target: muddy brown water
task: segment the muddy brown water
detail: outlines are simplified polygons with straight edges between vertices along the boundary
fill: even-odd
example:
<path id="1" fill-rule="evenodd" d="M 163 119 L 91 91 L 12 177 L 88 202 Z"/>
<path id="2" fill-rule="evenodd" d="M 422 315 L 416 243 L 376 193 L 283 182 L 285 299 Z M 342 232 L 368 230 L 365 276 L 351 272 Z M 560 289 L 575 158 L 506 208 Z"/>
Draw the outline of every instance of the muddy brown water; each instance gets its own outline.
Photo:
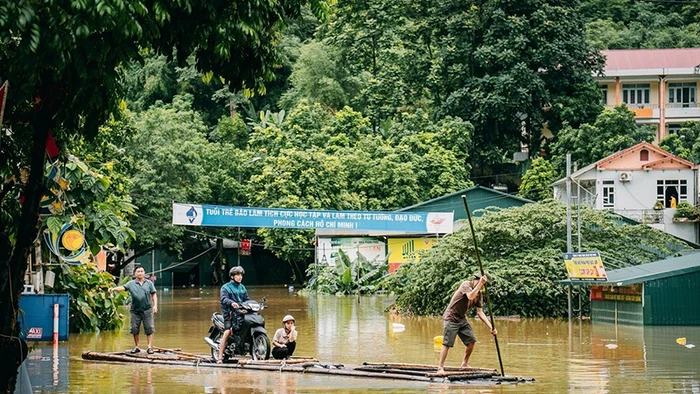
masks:
<path id="1" fill-rule="evenodd" d="M 632 327 L 555 319 L 513 319 L 496 321 L 501 357 L 506 375 L 536 378 L 534 383 L 508 384 L 497 386 L 470 386 L 259 371 L 236 371 L 205 368 L 93 362 L 80 359 L 83 351 L 111 352 L 130 349 L 133 345 L 127 319 L 120 332 L 104 332 L 96 334 L 73 334 L 55 350 L 50 344 L 36 344 L 26 363 L 34 393 L 327 393 L 422 393 L 700 393 L 700 327 Z M 316 357 L 323 362 L 358 364 L 365 362 L 383 362 L 437 364 L 439 349 L 434 343 L 434 337 L 442 334 L 442 321 L 438 318 L 390 316 L 386 311 L 393 299 L 389 296 L 340 297 L 324 295 L 301 296 L 283 287 L 248 288 L 252 298 L 269 297 L 263 312 L 270 337 L 279 326 L 284 315 L 291 314 L 295 317 L 299 336 L 296 354 Z M 218 310 L 218 288 L 159 289 L 159 312 L 156 317 L 155 346 L 200 354 L 211 353 L 203 340 L 209 328 L 211 314 Z M 472 366 L 500 369 L 494 340 L 480 321 L 473 319 L 472 323 L 479 341 L 470 362 Z M 459 342 L 448 354 L 447 366 L 459 366 L 465 347 Z M 683 346 L 677 343 L 677 338 L 686 338 L 686 344 L 699 347 Z"/>

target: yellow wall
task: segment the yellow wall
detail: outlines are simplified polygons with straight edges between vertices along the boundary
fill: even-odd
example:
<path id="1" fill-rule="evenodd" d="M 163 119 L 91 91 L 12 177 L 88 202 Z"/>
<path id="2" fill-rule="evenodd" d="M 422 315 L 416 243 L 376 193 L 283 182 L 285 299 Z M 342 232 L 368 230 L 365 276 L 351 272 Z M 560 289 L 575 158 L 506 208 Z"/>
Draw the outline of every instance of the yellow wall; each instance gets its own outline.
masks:
<path id="1" fill-rule="evenodd" d="M 389 260 L 389 272 L 394 272 L 402 263 L 414 261 L 419 261 L 422 252 L 432 248 L 437 240 L 436 238 L 388 238 Z"/>

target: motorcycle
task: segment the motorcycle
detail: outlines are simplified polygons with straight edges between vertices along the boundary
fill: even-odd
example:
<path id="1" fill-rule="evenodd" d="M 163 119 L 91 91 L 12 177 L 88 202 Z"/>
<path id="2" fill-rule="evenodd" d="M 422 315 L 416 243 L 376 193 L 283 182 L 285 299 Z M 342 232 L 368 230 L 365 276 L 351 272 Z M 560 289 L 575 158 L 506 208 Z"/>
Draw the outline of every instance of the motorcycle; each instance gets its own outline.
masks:
<path id="1" fill-rule="evenodd" d="M 264 317 L 258 312 L 264 309 L 265 296 L 259 303 L 253 300 L 249 300 L 241 303 L 238 312 L 243 315 L 243 321 L 239 331 L 233 332 L 229 335 L 224 351 L 223 356 L 224 361 L 235 356 L 243 356 L 249 353 L 253 360 L 265 360 L 270 358 L 271 343 L 266 331 Z M 218 361 L 219 348 L 224 331 L 224 316 L 220 311 L 212 314 L 211 322 L 213 323 L 209 330 L 209 335 L 203 339 L 211 348 L 211 355 L 214 360 Z"/>

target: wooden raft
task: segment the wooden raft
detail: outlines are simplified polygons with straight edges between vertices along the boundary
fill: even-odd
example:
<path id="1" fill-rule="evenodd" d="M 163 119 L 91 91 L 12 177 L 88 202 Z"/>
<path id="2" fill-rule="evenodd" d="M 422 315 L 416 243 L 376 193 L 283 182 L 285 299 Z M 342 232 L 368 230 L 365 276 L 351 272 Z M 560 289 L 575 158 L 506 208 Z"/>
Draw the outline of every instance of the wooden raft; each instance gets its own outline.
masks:
<path id="1" fill-rule="evenodd" d="M 489 385 L 501 384 L 505 382 L 516 383 L 533 381 L 535 379 L 509 376 L 500 376 L 496 370 L 481 368 L 463 368 L 446 367 L 444 373 L 437 374 L 436 365 L 366 362 L 360 366 L 348 366 L 335 363 L 321 363 L 317 359 L 309 357 L 293 357 L 287 360 L 254 360 L 247 358 L 232 360 L 223 364 L 217 364 L 208 356 L 200 355 L 184 352 L 179 349 L 154 348 L 154 354 L 147 354 L 143 349 L 140 353 L 132 354 L 127 351 L 107 353 L 88 351 L 83 352 L 82 356 L 83 360 L 160 364 L 179 366 L 193 366 L 215 368 L 240 369 L 283 372 L 289 372 L 370 378 L 392 379 L 418 381 L 429 383 L 439 383 Z"/>

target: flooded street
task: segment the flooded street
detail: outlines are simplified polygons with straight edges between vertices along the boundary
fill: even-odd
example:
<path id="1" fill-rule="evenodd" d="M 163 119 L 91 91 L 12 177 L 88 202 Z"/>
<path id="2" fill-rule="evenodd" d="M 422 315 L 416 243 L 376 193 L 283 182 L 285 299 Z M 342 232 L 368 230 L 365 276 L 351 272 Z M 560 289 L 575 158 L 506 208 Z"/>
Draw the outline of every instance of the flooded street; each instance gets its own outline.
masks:
<path id="1" fill-rule="evenodd" d="M 536 378 L 534 383 L 483 387 L 398 381 L 259 371 L 218 370 L 214 368 L 92 362 L 80 360 L 81 352 L 88 350 L 106 352 L 126 350 L 134 346 L 128 330 L 128 310 L 124 309 L 127 319 L 121 331 L 95 334 L 72 334 L 68 342 L 62 342 L 55 353 L 50 344 L 39 344 L 29 356 L 28 368 L 35 393 L 63 392 L 68 393 L 238 393 L 246 392 L 303 393 L 417 392 L 456 393 L 672 393 L 700 393 L 700 331 L 700 327 L 631 327 L 575 322 L 570 325 L 566 320 L 546 319 L 497 320 L 498 341 L 506 375 Z M 392 301 L 388 296 L 343 297 L 320 295 L 301 296 L 283 287 L 248 288 L 252 299 L 268 298 L 264 315 L 269 336 L 278 328 L 284 315 L 291 314 L 296 318 L 299 339 L 295 355 L 314 356 L 323 362 L 353 364 L 384 361 L 402 363 L 437 364 L 439 348 L 434 345 L 433 337 L 443 334 L 441 318 L 410 318 L 388 315 L 385 311 Z M 209 329 L 212 312 L 219 311 L 218 288 L 178 288 L 166 290 L 159 288 L 159 312 L 156 316 L 155 346 L 162 348 L 179 348 L 189 353 L 211 354 L 203 339 Z M 479 341 L 470 361 L 471 366 L 500 369 L 493 337 L 479 320 L 471 320 Z M 446 365 L 459 367 L 465 347 L 459 342 L 450 352 Z M 682 337 L 699 347 L 680 346 L 675 340 Z"/>

